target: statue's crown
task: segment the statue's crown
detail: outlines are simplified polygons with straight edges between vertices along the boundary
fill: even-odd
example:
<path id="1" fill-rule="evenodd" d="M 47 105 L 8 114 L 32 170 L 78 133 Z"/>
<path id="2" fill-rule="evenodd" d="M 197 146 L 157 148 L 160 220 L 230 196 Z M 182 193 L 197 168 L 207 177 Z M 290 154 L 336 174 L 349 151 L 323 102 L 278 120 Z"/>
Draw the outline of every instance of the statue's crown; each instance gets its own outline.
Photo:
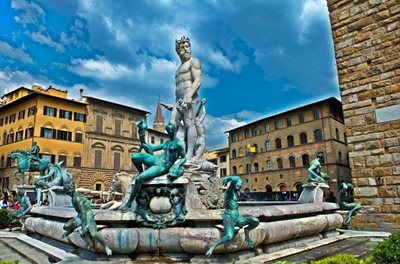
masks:
<path id="1" fill-rule="evenodd" d="M 175 41 L 176 43 L 176 49 L 178 49 L 180 45 L 181 44 L 185 43 L 189 43 L 190 46 L 190 39 L 188 37 L 182 36 L 181 38 Z"/>

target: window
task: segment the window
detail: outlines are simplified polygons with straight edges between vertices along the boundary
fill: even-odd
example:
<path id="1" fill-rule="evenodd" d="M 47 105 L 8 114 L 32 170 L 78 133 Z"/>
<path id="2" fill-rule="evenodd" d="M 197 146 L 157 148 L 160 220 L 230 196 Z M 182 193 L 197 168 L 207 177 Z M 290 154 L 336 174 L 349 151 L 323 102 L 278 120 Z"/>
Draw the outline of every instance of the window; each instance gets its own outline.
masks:
<path id="1" fill-rule="evenodd" d="M 74 121 L 86 122 L 86 115 L 84 114 L 75 112 L 74 115 Z"/>
<path id="2" fill-rule="evenodd" d="M 227 159 L 226 155 L 222 155 L 221 154 L 220 159 L 221 164 L 222 162 L 226 162 L 227 160 Z"/>
<path id="3" fill-rule="evenodd" d="M 339 130 L 336 128 L 335 131 L 336 135 L 336 139 L 339 140 L 340 140 Z"/>
<path id="4" fill-rule="evenodd" d="M 232 150 L 232 159 L 235 159 L 237 157 L 236 154 L 236 150 Z"/>
<path id="5" fill-rule="evenodd" d="M 271 171 L 273 169 L 272 166 L 272 161 L 271 160 L 267 160 L 266 164 L 267 162 L 267 171 Z"/>
<path id="6" fill-rule="evenodd" d="M 266 188 L 266 192 L 272 192 L 272 186 L 270 185 L 266 185 L 265 190 Z"/>
<path id="7" fill-rule="evenodd" d="M 74 156 L 73 161 L 73 167 L 80 167 L 81 165 L 81 157 L 79 156 Z"/>
<path id="8" fill-rule="evenodd" d="M 238 150 L 239 157 L 242 157 L 243 155 L 243 149 L 241 146 Z"/>
<path id="9" fill-rule="evenodd" d="M 116 170 L 120 170 L 120 153 L 118 152 L 114 152 L 114 169 Z"/>
<path id="10" fill-rule="evenodd" d="M 8 143 L 13 143 L 14 141 L 14 133 L 10 133 L 8 136 L 7 144 Z"/>
<path id="11" fill-rule="evenodd" d="M 258 182 L 258 179 L 256 178 L 254 178 L 254 182 Z"/>
<path id="12" fill-rule="evenodd" d="M 300 135 L 300 143 L 303 144 L 307 144 L 307 134 L 304 132 L 303 131 Z"/>
<path id="13" fill-rule="evenodd" d="M 289 135 L 287 138 L 287 143 L 288 147 L 290 147 L 294 146 L 294 139 L 292 135 Z"/>
<path id="14" fill-rule="evenodd" d="M 237 173 L 237 167 L 235 166 L 232 167 L 233 175 L 236 175 Z"/>
<path id="15" fill-rule="evenodd" d="M 43 114 L 49 116 L 57 117 L 56 116 L 57 109 L 52 107 L 44 106 Z"/>
<path id="16" fill-rule="evenodd" d="M 289 160 L 290 168 L 295 168 L 296 166 L 295 157 L 291 156 L 290 158 L 289 156 Z"/>
<path id="17" fill-rule="evenodd" d="M 98 191 L 102 191 L 103 189 L 103 184 L 100 182 L 96 182 L 95 185 L 95 190 Z"/>
<path id="18" fill-rule="evenodd" d="M 289 117 L 287 118 L 286 119 L 286 123 L 288 127 L 292 125 L 292 121 L 290 117 Z"/>
<path id="19" fill-rule="evenodd" d="M 0 118 L 0 126 L 3 126 L 4 120 L 3 118 Z"/>
<path id="20" fill-rule="evenodd" d="M 247 174 L 251 174 L 251 165 L 250 164 L 246 164 L 246 172 Z"/>
<path id="21" fill-rule="evenodd" d="M 305 122 L 304 113 L 300 113 L 302 114 L 299 114 L 298 118 L 299 116 L 299 123 L 304 123 Z"/>
<path id="22" fill-rule="evenodd" d="M 57 133 L 57 139 L 61 140 L 72 141 L 72 132 L 62 130 L 58 130 Z"/>
<path id="23" fill-rule="evenodd" d="M 283 169 L 283 161 L 280 157 L 279 159 L 278 157 L 277 162 L 278 169 Z"/>
<path id="24" fill-rule="evenodd" d="M 341 163 L 342 163 L 342 154 L 340 150 L 338 153 L 338 162 Z"/>
<path id="25" fill-rule="evenodd" d="M 271 149 L 271 145 L 269 140 L 268 139 L 265 143 L 265 147 L 266 151 L 270 151 Z"/>
<path id="26" fill-rule="evenodd" d="M 155 137 L 153 136 L 151 136 L 151 141 L 150 139 L 151 143 L 151 144 L 155 144 Z"/>
<path id="27" fill-rule="evenodd" d="M 36 107 L 35 106 L 31 106 L 33 107 L 28 108 L 28 114 L 27 115 L 28 117 L 32 115 L 35 115 L 36 111 Z"/>
<path id="28" fill-rule="evenodd" d="M 102 168 L 102 151 L 100 150 L 95 150 L 95 168 Z"/>
<path id="29" fill-rule="evenodd" d="M 132 137 L 133 139 L 137 139 L 138 138 L 137 131 L 137 127 L 135 123 L 132 123 Z"/>
<path id="30" fill-rule="evenodd" d="M 259 172 L 259 165 L 256 161 L 256 163 L 254 163 L 254 172 Z"/>
<path id="31" fill-rule="evenodd" d="M 19 111 L 18 116 L 18 120 L 23 119 L 24 119 L 25 115 L 25 110 L 21 110 L 23 111 Z"/>
<path id="32" fill-rule="evenodd" d="M 164 139 L 160 138 L 160 144 L 163 144 L 164 143 Z"/>
<path id="33" fill-rule="evenodd" d="M 237 138 L 236 140 L 236 134 L 232 134 L 231 137 L 231 142 L 236 142 Z"/>
<path id="34" fill-rule="evenodd" d="M 266 124 L 265 127 L 265 132 L 269 132 L 270 131 L 270 127 L 269 124 Z"/>
<path id="35" fill-rule="evenodd" d="M 59 118 L 65 119 L 72 120 L 72 112 L 70 111 L 65 110 L 61 109 L 59 111 Z"/>
<path id="36" fill-rule="evenodd" d="M 65 167 L 67 164 L 67 156 L 65 155 L 59 155 L 58 158 L 58 162 L 64 161 L 62 162 L 64 163 L 60 166 Z"/>
<path id="37" fill-rule="evenodd" d="M 320 118 L 319 110 L 317 109 L 315 110 L 313 110 L 313 116 L 314 120 L 316 120 Z"/>
<path id="38" fill-rule="evenodd" d="M 25 139 L 27 139 L 33 137 L 34 128 L 32 127 L 28 128 L 25 130 Z"/>
<path id="39" fill-rule="evenodd" d="M 302 162 L 303 166 L 308 166 L 309 164 L 309 156 L 307 154 L 303 154 L 305 155 L 302 155 Z"/>
<path id="40" fill-rule="evenodd" d="M 275 145 L 276 149 L 278 149 L 282 148 L 281 141 L 280 137 L 279 139 L 278 137 L 275 141 Z"/>
<path id="41" fill-rule="evenodd" d="M 75 133 L 75 142 L 79 142 L 82 143 L 83 139 L 82 133 L 77 133 L 79 132 Z"/>
<path id="42" fill-rule="evenodd" d="M 8 133 L 4 132 L 3 137 L 3 145 L 6 144 L 7 144 L 7 134 Z"/>
<path id="43" fill-rule="evenodd" d="M 226 168 L 222 168 L 221 170 L 220 168 L 220 176 L 226 176 L 227 175 L 227 171 Z"/>
<path id="44" fill-rule="evenodd" d="M 121 120 L 116 119 L 115 122 L 115 135 L 117 136 L 121 136 Z"/>
<path id="45" fill-rule="evenodd" d="M 252 136 L 256 136 L 257 134 L 257 128 L 253 128 L 252 131 Z"/>
<path id="46" fill-rule="evenodd" d="M 96 115 L 96 132 L 102 133 L 103 131 L 103 117 L 100 115 Z"/>
<path id="47" fill-rule="evenodd" d="M 40 153 L 40 155 L 39 155 L 41 159 L 43 159 L 47 160 L 52 163 L 55 163 L 55 155 L 51 154 L 48 154 Z"/>
<path id="48" fill-rule="evenodd" d="M 16 114 L 14 114 L 10 115 L 9 123 L 10 122 L 11 123 L 15 122 Z"/>
<path id="49" fill-rule="evenodd" d="M 246 129 L 244 133 L 245 138 L 249 138 L 250 136 L 250 130 L 248 129 Z"/>
<path id="50" fill-rule="evenodd" d="M 57 138 L 55 137 L 56 135 L 56 130 L 51 128 L 43 128 L 42 126 L 41 131 L 41 137 L 48 138 Z"/>
<path id="51" fill-rule="evenodd" d="M 276 130 L 280 129 L 280 122 L 279 121 L 275 121 L 274 123 L 275 127 Z"/>
<path id="52" fill-rule="evenodd" d="M 6 163 L 6 167 L 11 167 L 12 163 L 11 157 L 7 157 Z"/>
<path id="53" fill-rule="evenodd" d="M 314 131 L 314 141 L 317 142 L 322 142 L 323 138 L 322 140 L 322 131 L 319 129 L 318 129 Z"/>
<path id="54" fill-rule="evenodd" d="M 15 141 L 19 141 L 23 139 L 23 130 L 21 130 L 17 132 L 16 135 Z"/>

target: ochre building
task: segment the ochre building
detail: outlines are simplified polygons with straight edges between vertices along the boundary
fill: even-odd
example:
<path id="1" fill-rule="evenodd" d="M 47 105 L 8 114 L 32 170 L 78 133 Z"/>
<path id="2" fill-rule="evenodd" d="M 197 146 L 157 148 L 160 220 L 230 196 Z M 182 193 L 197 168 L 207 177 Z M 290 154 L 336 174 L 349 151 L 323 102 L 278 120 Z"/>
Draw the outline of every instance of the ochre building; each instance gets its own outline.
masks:
<path id="1" fill-rule="evenodd" d="M 342 105 L 335 97 L 323 100 L 262 119 L 228 131 L 229 135 L 230 167 L 230 174 L 242 177 L 244 190 L 250 192 L 292 192 L 299 191 L 302 185 L 306 182 L 308 165 L 318 151 L 323 151 L 325 155 L 322 171 L 328 173 L 330 177 L 328 182 L 330 189 L 337 197 L 338 185 L 341 181 L 349 181 L 351 177 L 348 162 L 345 130 L 343 120 Z"/>

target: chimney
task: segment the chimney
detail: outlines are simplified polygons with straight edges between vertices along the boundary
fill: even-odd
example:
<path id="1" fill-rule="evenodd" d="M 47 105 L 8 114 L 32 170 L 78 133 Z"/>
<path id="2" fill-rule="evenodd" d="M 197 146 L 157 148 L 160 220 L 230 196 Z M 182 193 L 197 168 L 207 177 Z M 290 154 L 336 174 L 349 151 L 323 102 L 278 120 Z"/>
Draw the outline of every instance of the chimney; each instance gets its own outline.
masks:
<path id="1" fill-rule="evenodd" d="M 82 101 L 82 98 L 84 89 L 82 88 L 79 89 L 80 95 L 80 96 L 79 100 Z"/>

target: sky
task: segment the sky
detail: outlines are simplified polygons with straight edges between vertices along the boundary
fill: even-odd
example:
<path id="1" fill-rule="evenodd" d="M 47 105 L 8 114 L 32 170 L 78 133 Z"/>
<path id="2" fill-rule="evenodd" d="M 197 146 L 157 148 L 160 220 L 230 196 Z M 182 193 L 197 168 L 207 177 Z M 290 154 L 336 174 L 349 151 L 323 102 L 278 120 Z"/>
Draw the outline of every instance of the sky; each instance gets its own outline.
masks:
<path id="1" fill-rule="evenodd" d="M 175 40 L 184 35 L 191 39 L 192 55 L 200 60 L 202 69 L 202 83 L 199 93 L 201 98 L 207 98 L 206 108 L 207 116 L 205 121 L 207 149 L 211 150 L 228 146 L 226 131 L 261 118 L 332 96 L 339 98 L 338 82 L 328 12 L 325 0 L 205 0 L 201 1 L 147 0 L 71 0 L 67 1 L 51 0 L 0 0 L 0 93 L 9 92 L 21 86 L 29 88 L 35 84 L 46 88 L 50 85 L 58 89 L 67 90 L 71 99 L 79 97 L 79 89 L 84 88 L 84 94 L 152 112 L 147 121 L 152 124 L 159 96 L 165 103 L 173 103 L 175 94 L 175 73 L 181 62 L 175 52 Z M 164 110 L 166 123 L 170 115 Z"/>

